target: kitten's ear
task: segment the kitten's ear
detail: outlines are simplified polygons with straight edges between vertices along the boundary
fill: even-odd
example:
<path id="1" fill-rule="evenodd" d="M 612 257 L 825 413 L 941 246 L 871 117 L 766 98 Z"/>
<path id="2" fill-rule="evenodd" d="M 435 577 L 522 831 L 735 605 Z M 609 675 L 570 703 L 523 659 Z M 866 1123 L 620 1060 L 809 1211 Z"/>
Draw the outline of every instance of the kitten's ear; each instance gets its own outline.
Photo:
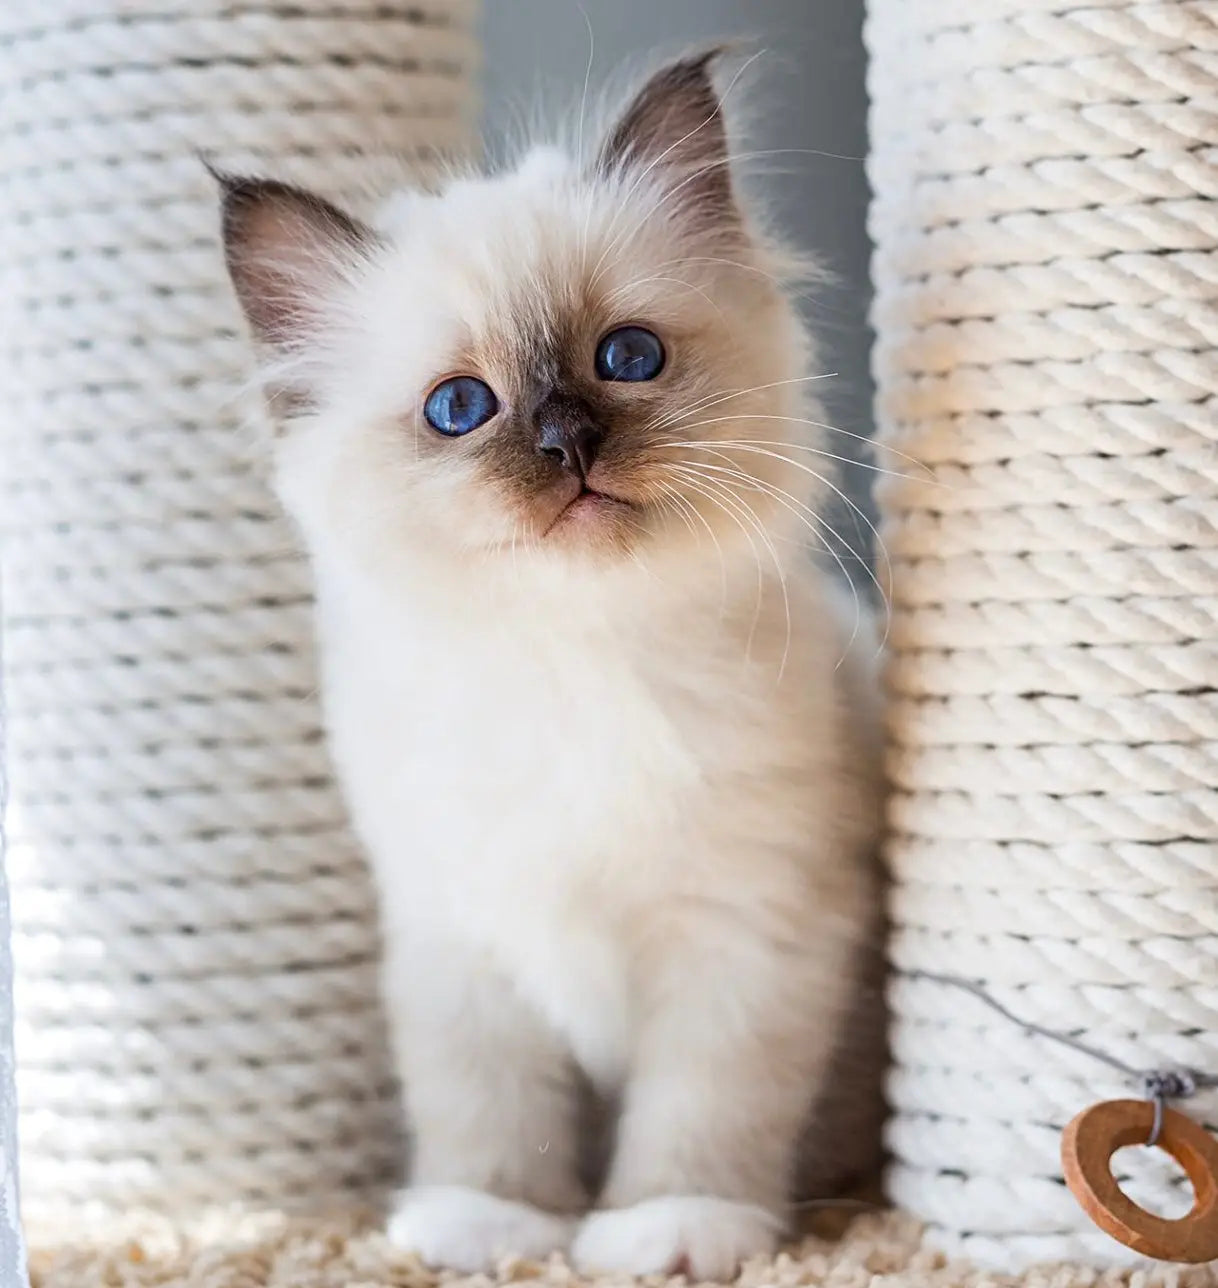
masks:
<path id="1" fill-rule="evenodd" d="M 239 301 L 257 339 L 273 347 L 287 347 L 303 338 L 320 318 L 327 297 L 349 269 L 376 243 L 373 231 L 319 196 L 279 181 L 223 175 L 213 170 L 222 190 L 222 235 L 227 266 Z"/>
<path id="2" fill-rule="evenodd" d="M 719 47 L 669 63 L 658 71 L 640 89 L 603 141 L 596 165 L 602 173 L 626 170 L 638 172 L 645 169 L 675 194 L 673 199 L 681 210 L 698 215 L 699 221 L 736 222 L 740 215 L 732 192 L 728 140 L 718 94 L 711 73 L 729 51 Z"/>

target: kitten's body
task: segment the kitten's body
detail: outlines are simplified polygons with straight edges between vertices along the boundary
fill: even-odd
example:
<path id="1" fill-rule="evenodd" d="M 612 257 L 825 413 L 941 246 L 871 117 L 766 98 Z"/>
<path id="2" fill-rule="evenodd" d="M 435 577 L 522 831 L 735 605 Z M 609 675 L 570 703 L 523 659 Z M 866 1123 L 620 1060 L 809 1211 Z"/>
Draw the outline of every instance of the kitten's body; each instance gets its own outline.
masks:
<path id="1" fill-rule="evenodd" d="M 385 989 L 415 1142 L 412 1177 L 389 1233 L 434 1261 L 473 1269 L 510 1250 L 535 1255 L 567 1243 L 590 1200 L 598 1205 L 575 1235 L 574 1256 L 592 1268 L 722 1275 L 781 1231 L 798 1139 L 838 1039 L 876 904 L 869 860 L 879 816 L 872 644 L 800 550 L 797 518 L 806 479 L 795 453 L 766 456 L 805 415 L 806 343 L 793 310 L 738 226 L 730 261 L 697 223 L 656 219 L 673 182 L 653 190 L 649 173 L 702 127 L 706 97 L 647 116 L 650 87 L 635 105 L 625 167 L 592 182 L 571 163 L 546 154 L 507 179 L 464 186 L 445 198 L 406 199 L 376 241 L 319 290 L 339 325 L 293 348 L 312 405 L 280 447 L 280 486 L 314 554 L 328 719 L 335 758 L 379 887 L 386 946 Z M 475 370 L 498 392 L 500 408 L 477 443 L 437 443 L 401 410 L 452 369 Z M 644 317 L 670 348 L 668 381 L 647 390 L 598 386 L 583 355 L 607 327 Z M 576 491 L 527 445 L 552 398 L 596 421 L 600 456 L 579 484 L 629 498 L 628 506 Z M 584 1080 L 621 1111 L 603 1189 L 589 1196 L 580 1182 L 579 1098 Z M 655 481 L 674 445 L 713 457 L 683 502 L 667 504 Z M 756 495 L 709 504 L 746 452 Z M 704 61 L 665 88 L 669 95 L 709 93 Z M 722 451 L 688 435 L 695 422 L 726 426 Z M 239 258 L 234 272 L 256 327 L 274 331 L 259 314 Z M 667 153 L 640 135 L 668 123 Z M 720 177 L 702 202 L 734 200 Z M 754 422 L 755 447 L 732 447 L 747 437 L 732 421 Z M 289 285 L 318 263 L 312 248 Z"/>

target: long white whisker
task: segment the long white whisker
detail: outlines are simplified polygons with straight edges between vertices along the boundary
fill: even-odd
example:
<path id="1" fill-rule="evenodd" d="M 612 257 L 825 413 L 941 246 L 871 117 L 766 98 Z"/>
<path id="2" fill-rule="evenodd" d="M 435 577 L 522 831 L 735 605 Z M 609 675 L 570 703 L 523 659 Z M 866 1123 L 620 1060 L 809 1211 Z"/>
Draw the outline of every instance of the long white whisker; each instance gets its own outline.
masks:
<path id="1" fill-rule="evenodd" d="M 891 586 L 893 577 L 891 560 L 885 544 L 877 528 L 856 502 L 824 475 L 802 462 L 796 461 L 764 448 L 751 444 L 736 445 L 733 450 L 750 452 L 780 460 L 807 473 L 830 490 L 840 499 L 861 519 L 873 536 L 882 558 L 887 583 Z M 880 648 L 886 644 L 891 628 L 891 609 L 887 594 L 877 579 L 877 584 L 885 610 L 885 624 Z M 717 448 L 705 444 L 688 443 L 682 445 L 723 457 L 736 467 L 740 464 Z M 842 541 L 848 550 L 849 545 Z"/>
<path id="2" fill-rule="evenodd" d="M 691 475 L 699 478 L 702 485 L 710 487 L 728 499 L 729 504 L 742 513 L 767 549 L 773 561 L 780 585 L 784 607 L 785 627 L 784 646 L 776 682 L 781 682 L 789 656 L 792 630 L 789 595 L 785 572 L 777 551 L 769 535 L 756 512 L 745 499 L 728 486 L 698 474 L 697 469 L 687 468 L 684 472 L 688 483 Z M 761 609 L 761 584 L 759 583 L 758 601 L 749 638 L 750 651 Z M 759 577 L 761 570 L 758 562 Z"/>
<path id="3" fill-rule="evenodd" d="M 674 511 L 682 515 L 692 535 L 696 540 L 697 532 L 687 515 L 692 515 L 704 528 L 716 550 L 720 568 L 721 591 L 720 608 L 720 618 L 726 612 L 727 598 L 727 567 L 724 552 L 712 526 L 696 507 L 676 489 L 665 487 L 665 494 L 675 505 L 679 504 L 680 510 Z"/>
<path id="4" fill-rule="evenodd" d="M 715 440 L 721 444 L 739 445 L 743 442 L 765 446 L 790 447 L 888 476 L 911 481 L 923 482 L 936 487 L 947 487 L 925 466 L 909 457 L 912 464 L 925 471 L 927 477 L 919 479 L 913 475 L 837 454 L 806 444 L 776 443 L 765 440 Z M 745 413 L 717 416 L 708 420 L 680 424 L 674 427 L 684 430 L 710 427 L 731 421 L 746 421 L 761 420 L 800 424 L 832 430 L 836 428 L 806 418 L 767 413 Z M 658 447 L 684 446 L 685 442 L 654 444 Z"/>
<path id="5" fill-rule="evenodd" d="M 951 485 L 939 479 L 930 467 L 896 450 L 877 443 L 865 436 L 855 434 L 813 421 L 801 421 L 815 427 L 825 428 L 857 439 L 866 444 L 879 447 L 907 460 L 926 475 L 922 478 L 898 471 L 886 470 L 867 461 L 852 457 L 838 456 L 808 444 L 776 440 L 747 439 L 743 440 L 716 440 L 726 444 L 755 444 L 759 446 L 771 447 L 802 451 L 835 459 L 857 467 L 954 491 Z"/>
<path id="6" fill-rule="evenodd" d="M 936 477 L 933 470 L 923 462 L 871 437 L 824 422 L 804 417 L 781 417 L 767 413 L 743 414 L 737 417 L 725 416 L 708 421 L 689 425 L 683 424 L 683 418 L 735 398 L 781 386 L 832 378 L 838 373 L 822 373 L 744 388 L 699 399 L 674 412 L 663 413 L 642 427 L 646 433 L 667 427 L 693 428 L 729 419 L 785 419 L 811 427 L 825 430 L 863 443 L 875 450 L 886 452 L 905 460 L 927 475 L 927 480 L 937 486 L 949 486 Z M 797 447 L 801 450 L 820 451 L 807 445 L 787 444 L 767 444 Z M 853 458 L 839 458 L 867 468 L 875 468 Z"/>
<path id="7" fill-rule="evenodd" d="M 663 413 L 643 427 L 647 430 L 655 430 L 677 422 L 686 415 L 691 415 L 723 402 L 752 393 L 760 392 L 774 388 L 834 378 L 837 373 L 821 373 L 785 379 L 728 391 L 719 391 L 695 400 L 691 403 L 670 412 Z"/>
<path id="8" fill-rule="evenodd" d="M 789 493 L 766 480 L 759 479 L 740 470 L 706 463 L 697 468 L 717 471 L 738 480 L 745 486 L 769 496 L 795 516 L 834 561 L 850 586 L 854 600 L 855 618 L 851 634 L 846 644 L 846 653 L 852 647 L 862 627 L 862 607 L 857 588 L 841 557 L 825 537 L 823 529 L 832 535 L 848 553 L 854 554 L 849 545 L 831 525 L 808 506 Z M 874 572 L 864 561 L 860 561 L 880 594 L 881 600 L 888 607 L 883 590 Z M 845 652 L 837 665 L 844 661 Z"/>
<path id="9" fill-rule="evenodd" d="M 684 502 L 684 498 L 673 489 L 665 487 L 662 496 L 657 499 L 662 509 L 670 509 L 682 522 L 692 537 L 696 540 L 698 534 L 689 516 L 687 502 L 684 508 L 678 506 L 677 501 Z"/>
<path id="10" fill-rule="evenodd" d="M 751 662 L 751 651 L 763 603 L 764 589 L 764 573 L 759 555 L 751 533 L 740 517 L 725 505 L 722 495 L 716 496 L 709 486 L 705 478 L 684 477 L 682 481 L 687 488 L 706 499 L 735 523 L 743 534 L 752 554 L 756 571 L 756 591 L 754 612 L 745 646 L 745 662 Z"/>
<path id="11" fill-rule="evenodd" d="M 937 487 L 950 488 L 951 486 L 937 477 L 932 467 L 914 457 L 903 452 L 870 436 L 806 417 L 789 417 L 792 422 L 827 431 L 861 443 L 873 450 L 887 453 L 907 462 L 924 475 L 923 481 Z M 789 446 L 798 450 L 825 453 L 822 449 L 806 444 L 757 440 L 747 440 L 770 446 Z M 867 462 L 854 457 L 841 457 L 845 461 L 866 468 L 879 469 Z M 779 418 L 768 413 L 758 413 L 749 417 L 742 414 L 740 418 L 764 419 Z M 671 428 L 685 429 L 699 427 L 696 421 L 690 424 L 676 423 Z M 713 425 L 730 417 L 719 417 L 700 424 Z M 913 475 L 900 475 L 912 479 Z"/>
<path id="12" fill-rule="evenodd" d="M 775 682 L 781 684 L 789 658 L 792 636 L 792 625 L 790 601 L 785 569 L 774 545 L 759 516 L 745 498 L 736 493 L 736 499 L 743 508 L 762 539 L 773 560 L 781 591 L 784 610 L 784 619 L 785 629 L 783 650 Z"/>

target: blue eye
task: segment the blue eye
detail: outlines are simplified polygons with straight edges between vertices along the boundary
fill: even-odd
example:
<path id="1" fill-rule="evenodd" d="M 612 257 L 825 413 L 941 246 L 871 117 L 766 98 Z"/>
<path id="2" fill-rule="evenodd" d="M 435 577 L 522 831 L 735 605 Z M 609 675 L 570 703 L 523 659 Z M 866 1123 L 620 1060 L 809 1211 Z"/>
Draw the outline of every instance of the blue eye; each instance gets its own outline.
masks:
<path id="1" fill-rule="evenodd" d="M 471 432 L 490 420 L 500 410 L 497 398 L 489 386 L 479 379 L 469 376 L 457 376 L 441 382 L 429 394 L 424 405 L 424 415 L 429 424 L 442 435 L 455 437 Z"/>
<path id="2" fill-rule="evenodd" d="M 653 379 L 659 374 L 665 364 L 665 352 L 662 342 L 653 332 L 638 326 L 624 326 L 608 333 L 598 344 L 595 361 L 598 378 L 608 381 L 645 381 Z"/>

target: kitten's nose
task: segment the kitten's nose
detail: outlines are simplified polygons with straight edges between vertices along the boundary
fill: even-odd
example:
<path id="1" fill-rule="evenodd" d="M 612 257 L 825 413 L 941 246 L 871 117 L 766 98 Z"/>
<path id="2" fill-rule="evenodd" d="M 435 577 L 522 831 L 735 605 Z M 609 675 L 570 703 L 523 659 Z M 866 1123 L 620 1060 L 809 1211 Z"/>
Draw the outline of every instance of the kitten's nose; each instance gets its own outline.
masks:
<path id="1" fill-rule="evenodd" d="M 547 400 L 537 412 L 537 450 L 583 480 L 587 477 L 595 461 L 604 435 L 578 403 L 554 400 Z"/>

